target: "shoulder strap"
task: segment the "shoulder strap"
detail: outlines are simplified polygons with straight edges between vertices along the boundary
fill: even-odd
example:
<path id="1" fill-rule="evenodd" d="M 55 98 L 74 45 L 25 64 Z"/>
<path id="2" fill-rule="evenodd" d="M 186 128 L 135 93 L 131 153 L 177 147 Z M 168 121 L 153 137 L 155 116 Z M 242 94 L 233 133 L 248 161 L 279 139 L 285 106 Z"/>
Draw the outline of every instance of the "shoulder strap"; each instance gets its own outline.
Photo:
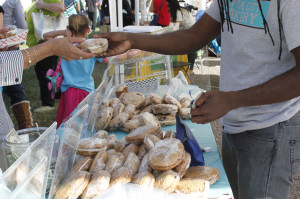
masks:
<path id="1" fill-rule="evenodd" d="M 162 0 L 159 10 L 158 9 L 158 14 L 159 14 L 164 1 L 165 0 Z"/>

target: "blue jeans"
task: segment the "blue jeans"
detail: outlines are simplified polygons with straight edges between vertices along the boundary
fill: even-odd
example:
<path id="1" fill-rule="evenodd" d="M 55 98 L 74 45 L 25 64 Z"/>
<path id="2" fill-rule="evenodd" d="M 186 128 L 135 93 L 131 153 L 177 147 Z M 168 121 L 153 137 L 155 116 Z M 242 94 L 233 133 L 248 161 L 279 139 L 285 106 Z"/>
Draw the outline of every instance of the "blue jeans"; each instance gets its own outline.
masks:
<path id="1" fill-rule="evenodd" d="M 3 93 L 10 97 L 11 103 L 9 104 L 13 105 L 15 104 L 26 100 L 24 88 L 22 84 L 16 84 L 18 85 L 4 86 L 3 89 Z"/>
<path id="2" fill-rule="evenodd" d="M 267 128 L 239 133 L 237 134 L 230 134 L 223 132 L 223 137 L 222 150 L 223 162 L 235 199 L 255 199 L 260 198 L 287 199 L 288 197 L 293 178 L 298 172 L 300 165 L 300 113 L 298 113 L 290 119 Z"/>

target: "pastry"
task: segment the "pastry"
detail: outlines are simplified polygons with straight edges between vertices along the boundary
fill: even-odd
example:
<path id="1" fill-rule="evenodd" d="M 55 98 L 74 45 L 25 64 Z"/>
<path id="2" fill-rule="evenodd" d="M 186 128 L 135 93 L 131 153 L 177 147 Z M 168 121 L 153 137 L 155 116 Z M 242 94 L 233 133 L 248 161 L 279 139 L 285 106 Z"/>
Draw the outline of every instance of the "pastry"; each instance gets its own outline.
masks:
<path id="1" fill-rule="evenodd" d="M 133 175 L 138 171 L 140 163 L 140 160 L 136 154 L 131 152 L 127 157 L 126 161 L 124 163 L 123 167 L 129 168 L 131 171 Z"/>
<path id="2" fill-rule="evenodd" d="M 141 121 L 142 125 L 152 124 L 152 125 L 160 127 L 161 126 L 160 123 L 156 117 L 151 113 L 147 112 L 142 112 L 144 113 L 140 113 L 139 116 L 139 120 Z"/>
<path id="3" fill-rule="evenodd" d="M 155 116 L 160 123 L 161 126 L 167 126 L 176 124 L 176 119 L 174 115 L 172 114 L 169 114 L 165 115 L 155 115 Z"/>
<path id="4" fill-rule="evenodd" d="M 123 104 L 127 105 L 132 104 L 136 106 L 136 110 L 137 109 L 144 105 L 145 101 L 145 98 L 143 94 L 139 92 L 131 92 L 127 93 L 123 93 L 120 97 Z"/>
<path id="5" fill-rule="evenodd" d="M 117 142 L 117 136 L 116 138 L 115 134 L 110 134 L 107 138 L 108 142 L 108 146 L 107 149 L 111 149 L 115 147 L 114 146 L 117 144 L 118 140 Z"/>
<path id="6" fill-rule="evenodd" d="M 136 144 L 132 143 L 127 146 L 126 147 L 122 152 L 123 155 L 125 159 L 126 160 L 129 154 L 129 153 L 133 152 L 131 153 L 137 154 L 138 150 L 138 146 Z"/>
<path id="7" fill-rule="evenodd" d="M 148 157 L 148 152 L 143 158 L 140 163 L 139 169 L 138 171 L 139 173 L 143 171 L 153 172 L 152 171 L 152 169 L 149 164 Z"/>
<path id="8" fill-rule="evenodd" d="M 153 169 L 160 170 L 168 170 L 173 168 L 177 166 L 183 161 L 185 153 L 184 147 L 180 140 L 173 138 L 166 138 L 168 139 L 161 140 L 155 144 L 155 146 L 150 150 L 148 154 L 149 164 Z"/>
<path id="9" fill-rule="evenodd" d="M 146 143 L 145 145 L 144 143 L 139 146 L 138 154 L 137 154 L 139 159 L 142 159 L 148 152 L 146 145 Z"/>
<path id="10" fill-rule="evenodd" d="M 77 45 L 77 47 L 86 52 L 90 53 L 99 54 L 107 50 L 108 46 L 108 40 L 104 38 L 95 38 L 91 39 L 88 39 L 81 43 Z"/>
<path id="11" fill-rule="evenodd" d="M 55 199 L 77 199 L 83 192 L 87 186 L 89 182 L 90 177 L 90 173 L 89 173 L 86 171 L 79 171 L 74 173 L 68 178 L 66 180 L 58 190 L 55 195 Z"/>
<path id="12" fill-rule="evenodd" d="M 157 142 L 161 140 L 160 138 L 152 134 L 148 134 L 150 135 L 145 136 L 144 140 L 144 144 L 146 145 L 147 150 L 151 150 L 155 145 Z"/>
<path id="13" fill-rule="evenodd" d="M 179 101 L 181 105 L 181 108 L 185 108 L 189 107 L 191 103 L 191 99 L 188 97 L 184 97 L 179 100 Z"/>
<path id="14" fill-rule="evenodd" d="M 99 111 L 95 124 L 95 129 L 97 130 L 101 130 L 106 129 L 111 121 L 113 114 L 113 108 L 109 107 L 104 108 L 100 113 Z"/>
<path id="15" fill-rule="evenodd" d="M 155 134 L 159 131 L 160 127 L 149 124 L 148 125 L 142 126 L 134 130 L 126 136 L 126 140 L 132 142 L 142 143 L 144 139 L 145 136 L 149 134 Z"/>
<path id="16" fill-rule="evenodd" d="M 165 134 L 163 138 L 165 139 L 170 138 L 176 138 L 176 132 L 172 131 L 173 130 L 168 130 Z"/>
<path id="17" fill-rule="evenodd" d="M 120 168 L 123 165 L 124 161 L 124 157 L 121 152 L 116 152 L 116 153 L 109 157 L 108 158 L 107 163 L 105 169 L 107 171 L 111 174 L 116 170 Z"/>
<path id="18" fill-rule="evenodd" d="M 172 104 L 177 106 L 178 110 L 182 109 L 181 108 L 181 105 L 179 101 L 169 94 L 165 94 L 163 98 L 163 101 L 168 104 Z"/>
<path id="19" fill-rule="evenodd" d="M 175 115 L 176 114 L 178 110 L 177 106 L 170 104 L 156 104 L 158 105 L 153 105 L 152 108 L 152 112 L 155 114 L 171 114 Z"/>
<path id="20" fill-rule="evenodd" d="M 182 193 L 186 194 L 204 192 L 206 187 L 206 181 L 202 179 L 192 178 L 183 178 L 177 183 L 176 187 L 176 191 Z"/>
<path id="21" fill-rule="evenodd" d="M 103 130 L 99 130 L 98 132 L 93 135 L 93 139 L 94 138 L 106 139 L 108 135 L 107 131 Z"/>
<path id="22" fill-rule="evenodd" d="M 128 87 L 125 85 L 121 85 L 119 86 L 115 89 L 115 93 L 118 98 L 119 98 L 122 93 L 128 93 Z"/>
<path id="23" fill-rule="evenodd" d="M 212 184 L 216 182 L 219 178 L 219 171 L 218 169 L 206 166 L 194 166 L 196 167 L 192 167 L 188 168 L 188 169 L 183 177 L 186 178 L 197 178 L 205 180 L 210 182 L 210 184 Z"/>
<path id="24" fill-rule="evenodd" d="M 111 120 L 107 128 L 108 128 L 109 131 L 114 131 L 120 129 L 127 121 L 129 117 L 129 114 L 123 112 L 121 113 Z"/>
<path id="25" fill-rule="evenodd" d="M 98 172 L 104 169 L 106 165 L 106 162 L 108 158 L 106 150 L 103 149 L 99 151 L 92 162 L 91 166 L 89 170 L 90 173 L 93 174 Z"/>
<path id="26" fill-rule="evenodd" d="M 191 119 L 191 115 L 190 111 L 191 113 L 191 108 L 182 108 L 179 113 L 179 115 L 182 119 L 187 120 L 187 119 Z"/>
<path id="27" fill-rule="evenodd" d="M 120 184 L 125 184 L 130 182 L 133 176 L 131 171 L 130 169 L 125 167 L 122 167 L 118 169 L 112 173 L 111 178 L 110 187 L 117 184 L 122 183 Z"/>
<path id="28" fill-rule="evenodd" d="M 84 171 L 88 171 L 90 168 L 92 164 L 93 160 L 90 156 L 86 156 L 88 157 L 85 157 L 73 166 L 72 170 L 70 172 Z"/>
<path id="29" fill-rule="evenodd" d="M 176 187 L 180 180 L 179 174 L 171 170 L 167 170 L 163 172 L 157 177 L 156 176 L 154 187 L 160 189 L 165 190 L 169 193 L 170 193 L 174 192 Z"/>
<path id="30" fill-rule="evenodd" d="M 146 171 L 143 171 L 134 175 L 131 182 L 135 183 L 139 185 L 151 188 L 154 187 L 155 179 L 155 178 L 150 172 Z"/>
<path id="31" fill-rule="evenodd" d="M 129 143 L 126 139 L 125 137 L 123 138 L 117 142 L 118 143 L 114 146 L 114 150 L 118 152 L 122 152 L 126 147 L 128 144 L 129 146 Z"/>
<path id="32" fill-rule="evenodd" d="M 128 132 L 130 132 L 142 126 L 143 126 L 140 120 L 138 119 L 130 119 L 132 120 L 128 120 L 121 128 L 122 131 L 130 133 Z"/>
<path id="33" fill-rule="evenodd" d="M 120 99 L 118 98 L 113 98 L 109 100 L 109 104 L 111 107 L 115 104 L 117 104 L 121 103 Z"/>
<path id="34" fill-rule="evenodd" d="M 129 114 L 129 119 L 131 119 L 134 114 L 136 109 L 135 105 L 130 104 L 126 106 L 124 110 L 124 112 Z"/>
<path id="35" fill-rule="evenodd" d="M 91 199 L 96 198 L 100 196 L 109 188 L 110 180 L 111 176 L 109 172 L 103 170 L 93 174 L 89 183 L 81 196 L 81 199 Z"/>
<path id="36" fill-rule="evenodd" d="M 92 138 L 86 138 L 81 140 L 80 139 L 77 151 L 77 154 L 86 156 L 91 155 L 96 155 L 100 149 L 104 148 L 106 151 L 108 144 L 108 143 L 106 139 Z"/>
<path id="37" fill-rule="evenodd" d="M 162 98 L 158 95 L 156 94 L 150 93 L 152 94 L 148 94 L 146 97 L 145 102 L 145 106 L 147 106 L 153 104 L 162 104 L 163 102 Z"/>
<path id="38" fill-rule="evenodd" d="M 185 152 L 185 155 L 183 160 L 180 165 L 179 165 L 173 169 L 173 170 L 179 174 L 180 178 L 182 178 L 188 169 L 190 165 L 191 161 L 191 155 L 187 152 Z"/>

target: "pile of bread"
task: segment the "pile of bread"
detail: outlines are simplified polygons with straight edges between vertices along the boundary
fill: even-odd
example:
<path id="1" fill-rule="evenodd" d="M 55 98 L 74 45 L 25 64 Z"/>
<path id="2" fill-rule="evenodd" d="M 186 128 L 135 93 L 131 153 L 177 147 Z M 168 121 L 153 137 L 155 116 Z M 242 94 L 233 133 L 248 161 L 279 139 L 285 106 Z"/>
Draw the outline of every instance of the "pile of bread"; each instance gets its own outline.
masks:
<path id="1" fill-rule="evenodd" d="M 134 183 L 143 186 L 167 191 L 169 193 L 177 192 L 186 194 L 203 192 L 208 180 L 212 185 L 219 177 L 219 173 L 217 169 L 204 166 L 190 167 L 191 158 L 190 154 L 185 151 L 183 145 L 180 140 L 176 139 L 176 133 L 171 131 L 163 133 L 160 127 L 151 125 L 145 125 L 143 130 L 131 132 L 125 137 L 118 141 L 114 134 L 108 135 L 107 131 L 101 130 L 92 137 L 80 140 L 77 153 L 81 159 L 75 163 L 68 176 L 55 195 L 55 199 L 75 199 L 80 196 L 83 199 L 89 199 L 101 196 L 111 187 L 118 184 Z"/>
<path id="2" fill-rule="evenodd" d="M 176 116 L 177 112 L 182 119 L 190 119 L 190 109 L 191 99 L 188 97 L 184 97 L 178 100 L 169 94 L 166 94 L 162 97 L 156 94 L 151 94 L 145 95 L 139 92 L 128 92 L 128 88 L 125 84 L 116 88 L 116 97 L 109 100 L 105 100 L 101 103 L 99 109 L 96 103 L 92 108 L 89 122 L 90 130 L 95 120 L 95 125 L 94 127 L 96 131 L 103 130 L 112 131 L 121 130 L 125 132 L 131 132 L 135 130 L 139 131 L 138 129 L 146 125 L 151 125 L 157 127 L 176 124 Z"/>

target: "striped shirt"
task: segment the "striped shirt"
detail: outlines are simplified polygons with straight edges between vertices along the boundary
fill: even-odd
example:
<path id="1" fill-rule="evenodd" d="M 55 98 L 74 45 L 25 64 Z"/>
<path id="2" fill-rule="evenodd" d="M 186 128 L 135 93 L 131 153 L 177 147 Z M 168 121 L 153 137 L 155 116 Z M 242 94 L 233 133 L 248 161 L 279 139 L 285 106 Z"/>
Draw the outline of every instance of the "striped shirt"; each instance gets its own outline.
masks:
<path id="1" fill-rule="evenodd" d="M 22 80 L 24 61 L 22 53 L 18 50 L 19 51 L 8 51 L 0 52 L 0 86 L 5 86 L 17 84 L 20 84 Z M 1 92 L 0 93 L 0 139 L 1 139 L 8 134 L 11 129 L 13 128 L 13 124 L 6 110 L 3 100 Z"/>

